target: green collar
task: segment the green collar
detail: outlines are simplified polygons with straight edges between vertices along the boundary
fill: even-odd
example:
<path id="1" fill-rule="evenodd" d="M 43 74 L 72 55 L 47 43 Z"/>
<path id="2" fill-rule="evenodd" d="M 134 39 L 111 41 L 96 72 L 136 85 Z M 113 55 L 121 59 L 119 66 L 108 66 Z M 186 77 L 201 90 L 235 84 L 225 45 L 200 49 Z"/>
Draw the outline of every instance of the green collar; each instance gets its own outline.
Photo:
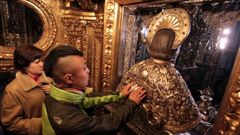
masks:
<path id="1" fill-rule="evenodd" d="M 69 92 L 65 90 L 60 89 L 52 85 L 51 86 L 50 90 L 51 88 L 50 96 L 54 99 L 61 102 L 70 103 L 76 105 L 77 105 L 81 104 L 85 96 L 85 94 Z"/>

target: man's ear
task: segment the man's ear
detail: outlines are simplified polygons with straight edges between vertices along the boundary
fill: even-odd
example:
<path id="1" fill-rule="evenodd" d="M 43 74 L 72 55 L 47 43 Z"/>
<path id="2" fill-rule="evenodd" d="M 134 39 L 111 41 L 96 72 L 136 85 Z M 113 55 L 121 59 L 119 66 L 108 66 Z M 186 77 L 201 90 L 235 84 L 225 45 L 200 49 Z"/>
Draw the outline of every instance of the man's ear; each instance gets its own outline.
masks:
<path id="1" fill-rule="evenodd" d="M 65 82 L 65 83 L 69 84 L 73 84 L 72 75 L 73 74 L 68 74 L 70 73 L 66 74 L 65 74 L 63 78 Z"/>

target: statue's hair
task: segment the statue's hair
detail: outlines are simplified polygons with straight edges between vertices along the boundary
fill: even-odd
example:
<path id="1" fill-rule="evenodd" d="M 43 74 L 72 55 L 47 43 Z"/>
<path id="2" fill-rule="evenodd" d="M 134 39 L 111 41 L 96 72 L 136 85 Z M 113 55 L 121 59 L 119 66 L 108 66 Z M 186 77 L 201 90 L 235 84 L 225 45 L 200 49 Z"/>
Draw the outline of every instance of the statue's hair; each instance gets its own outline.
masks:
<path id="1" fill-rule="evenodd" d="M 149 53 L 152 58 L 163 60 L 170 60 L 171 58 L 172 52 L 172 48 L 175 38 L 175 34 L 174 30 L 165 28 L 166 29 L 162 29 L 156 32 L 153 38 L 152 44 L 150 45 L 149 49 Z M 167 35 L 169 38 L 168 43 L 164 44 L 160 44 L 161 38 L 158 38 L 162 35 Z"/>

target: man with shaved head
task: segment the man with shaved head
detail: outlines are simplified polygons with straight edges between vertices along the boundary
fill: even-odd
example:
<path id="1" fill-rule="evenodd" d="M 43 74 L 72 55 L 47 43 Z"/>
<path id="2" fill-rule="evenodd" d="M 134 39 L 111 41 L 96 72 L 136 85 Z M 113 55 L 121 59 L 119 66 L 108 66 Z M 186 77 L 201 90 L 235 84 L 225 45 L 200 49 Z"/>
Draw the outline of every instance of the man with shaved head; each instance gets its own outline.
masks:
<path id="1" fill-rule="evenodd" d="M 89 77 L 89 70 L 86 64 L 86 61 L 83 56 L 83 53 L 74 47 L 67 45 L 60 45 L 50 51 L 48 55 L 45 59 L 44 65 L 44 69 L 47 76 L 52 77 L 56 85 L 51 86 L 51 92 L 46 98 L 43 105 L 42 124 L 43 122 L 43 135 L 69 135 L 92 134 L 111 134 L 119 129 L 121 125 L 127 122 L 128 116 L 132 113 L 134 109 L 140 102 L 145 96 L 145 91 L 140 87 L 136 88 L 132 93 L 130 89 L 133 83 L 123 86 L 119 95 L 110 95 L 99 97 L 87 97 L 85 93 L 86 86 L 88 85 Z M 87 108 L 105 103 L 117 101 L 125 96 L 124 102 L 116 111 L 111 114 L 106 114 L 99 116 L 89 116 L 85 111 L 86 107 Z"/>

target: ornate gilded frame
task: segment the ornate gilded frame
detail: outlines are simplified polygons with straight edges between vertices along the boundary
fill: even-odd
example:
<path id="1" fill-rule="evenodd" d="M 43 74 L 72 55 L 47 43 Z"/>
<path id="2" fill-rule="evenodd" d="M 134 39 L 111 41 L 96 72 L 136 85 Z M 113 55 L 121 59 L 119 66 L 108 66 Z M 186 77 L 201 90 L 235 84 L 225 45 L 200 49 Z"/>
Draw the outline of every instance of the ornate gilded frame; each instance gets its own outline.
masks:
<path id="1" fill-rule="evenodd" d="M 76 46 L 79 49 L 84 53 L 84 56 L 87 60 L 87 65 L 91 72 L 90 73 L 90 86 L 94 88 L 94 90 L 99 91 L 102 89 L 102 59 L 103 51 L 102 53 L 103 47 L 103 14 L 101 13 L 95 14 L 97 13 L 91 12 L 83 12 L 71 10 L 61 10 L 60 22 L 58 23 L 62 23 L 62 26 L 63 30 L 61 31 L 62 35 L 61 41 L 57 41 L 60 43 L 68 44 Z"/>
<path id="2" fill-rule="evenodd" d="M 223 98 L 219 112 L 214 124 L 213 131 L 213 135 L 220 135 L 218 134 L 225 135 L 238 135 L 240 132 L 240 49 L 239 47 L 238 51 L 232 71 L 226 90 Z"/>
<path id="3" fill-rule="evenodd" d="M 117 58 L 117 53 L 119 45 L 120 36 L 120 32 L 122 25 L 123 14 L 124 10 L 124 6 L 126 6 L 136 4 L 144 4 L 144 2 L 149 4 L 149 3 L 153 4 L 154 3 L 164 3 L 169 2 L 184 1 L 182 0 L 171 0 L 173 1 L 165 0 L 157 0 L 159 1 L 151 0 L 105 0 L 104 21 L 104 32 L 103 47 L 104 45 L 103 52 L 103 63 L 102 61 L 103 69 L 102 71 L 103 73 L 102 81 L 103 85 L 103 90 L 106 91 L 111 91 L 115 89 L 117 85 L 117 63 L 118 65 Z"/>
<path id="4" fill-rule="evenodd" d="M 123 17 L 124 6 L 130 6 L 135 4 L 142 5 L 146 5 L 156 3 L 167 3 L 174 2 L 179 1 L 177 2 L 191 3 L 204 2 L 209 0 L 186 0 L 188 1 L 178 0 L 173 1 L 167 0 L 160 0 L 156 1 L 150 0 L 115 0 L 116 3 L 114 3 L 114 0 L 106 0 L 105 6 L 104 21 L 104 41 L 103 64 L 103 90 L 112 90 L 116 87 L 117 61 L 117 54 L 120 40 L 119 38 L 121 25 Z M 225 93 L 219 112 L 214 124 L 212 131 L 212 135 L 220 135 L 218 134 L 227 135 L 234 135 L 239 133 L 240 125 L 240 49 L 238 49 L 238 53 L 236 57 L 235 62 Z"/>
<path id="5" fill-rule="evenodd" d="M 111 91 L 115 89 L 117 84 L 117 58 L 117 54 L 119 43 L 119 38 L 120 32 L 122 25 L 123 14 L 124 10 L 124 6 L 132 5 L 137 4 L 141 4 L 152 3 L 150 4 L 156 3 L 161 4 L 159 3 L 174 2 L 178 1 L 180 2 L 184 0 L 171 0 L 173 1 L 167 0 L 157 0 L 159 1 L 153 0 L 105 0 L 104 21 L 104 37 L 103 42 L 104 46 L 103 51 L 103 80 L 103 90 L 106 91 Z"/>
<path id="6" fill-rule="evenodd" d="M 53 44 L 55 40 L 57 31 L 56 20 L 50 8 L 41 0 L 18 0 L 18 2 L 30 8 L 36 12 L 40 17 L 42 21 L 43 25 L 43 32 L 41 37 L 34 45 L 41 49 L 45 51 L 49 49 Z M 1 60 L 0 69 L 1 71 L 10 70 L 12 70 L 13 66 L 12 62 L 13 56 L 14 47 L 10 47 L 0 46 L 0 62 Z"/>

